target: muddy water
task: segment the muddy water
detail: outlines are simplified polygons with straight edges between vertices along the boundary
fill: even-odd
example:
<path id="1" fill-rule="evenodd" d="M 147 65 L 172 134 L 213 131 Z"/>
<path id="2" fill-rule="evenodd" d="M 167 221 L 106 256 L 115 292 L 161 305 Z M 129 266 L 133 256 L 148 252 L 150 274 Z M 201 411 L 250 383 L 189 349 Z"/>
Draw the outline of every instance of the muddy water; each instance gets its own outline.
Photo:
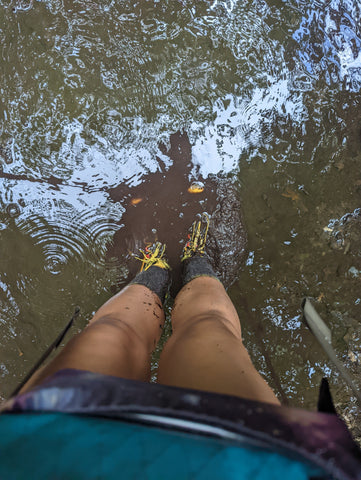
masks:
<path id="1" fill-rule="evenodd" d="M 136 268 L 128 252 L 155 237 L 166 241 L 175 270 L 186 227 L 197 212 L 213 213 L 212 251 L 242 320 L 245 341 L 254 361 L 284 403 L 314 408 L 320 378 L 328 375 L 337 406 L 354 430 L 360 436 L 356 402 L 303 324 L 299 307 L 303 296 L 310 295 L 331 328 L 336 351 L 359 386 L 361 344 L 360 309 L 361 250 L 360 245 L 360 110 L 361 62 L 360 2 L 355 0 L 309 1 L 144 1 L 0 1 L 0 239 L 1 243 L 0 272 L 0 359 L 1 393 L 5 398 L 71 315 L 74 304 L 81 307 L 82 315 L 72 333 L 81 329 L 95 310 L 118 287 L 124 284 Z M 193 181 L 203 181 L 205 188 L 202 194 L 192 195 L 187 190 Z M 245 250 L 245 222 L 248 244 Z"/>

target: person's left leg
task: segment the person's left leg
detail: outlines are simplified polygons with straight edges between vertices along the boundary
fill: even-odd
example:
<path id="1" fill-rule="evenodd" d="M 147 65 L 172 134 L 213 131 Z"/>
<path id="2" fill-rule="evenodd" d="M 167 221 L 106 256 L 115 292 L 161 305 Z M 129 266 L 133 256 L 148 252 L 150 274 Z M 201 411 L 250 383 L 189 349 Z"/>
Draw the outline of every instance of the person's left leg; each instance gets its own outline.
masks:
<path id="1" fill-rule="evenodd" d="M 163 384 L 233 395 L 258 401 L 279 404 L 278 399 L 266 382 L 256 370 L 242 341 L 241 324 L 236 310 L 224 287 L 218 279 L 205 252 L 205 248 L 209 223 L 209 216 L 205 214 L 193 223 L 192 230 L 184 247 L 182 260 L 183 270 L 183 287 L 176 297 L 172 313 L 172 321 L 173 333 L 163 349 L 159 362 L 158 382 Z"/>
<path id="2" fill-rule="evenodd" d="M 241 327 L 237 312 L 232 302 L 220 281 L 211 276 L 200 276 L 193 279 L 183 287 L 176 297 L 172 313 L 172 321 L 173 333 L 163 349 L 159 362 L 158 383 L 162 384 L 232 395 L 253 400 L 279 405 L 279 401 L 272 390 L 255 368 L 247 351 L 242 341 Z"/>

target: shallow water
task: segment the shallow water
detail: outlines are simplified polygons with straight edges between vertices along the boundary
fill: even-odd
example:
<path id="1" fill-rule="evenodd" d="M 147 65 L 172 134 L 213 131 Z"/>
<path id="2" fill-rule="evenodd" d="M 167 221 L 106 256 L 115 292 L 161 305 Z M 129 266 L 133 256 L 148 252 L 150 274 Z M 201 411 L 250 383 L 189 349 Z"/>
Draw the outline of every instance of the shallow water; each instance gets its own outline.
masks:
<path id="1" fill-rule="evenodd" d="M 361 344 L 360 309 L 361 250 L 360 245 L 360 165 L 361 3 L 355 0 L 307 1 L 139 1 L 0 1 L 0 208 L 1 267 L 0 272 L 0 361 L 1 393 L 5 398 L 70 317 L 74 305 L 81 306 L 82 315 L 73 331 L 81 330 L 94 311 L 135 269 L 128 251 L 153 238 L 169 241 L 173 263 L 177 257 L 183 230 L 197 212 L 214 210 L 222 201 L 230 211 L 236 227 L 239 220 L 238 204 L 240 200 L 248 237 L 248 249 L 241 266 L 237 257 L 242 246 L 236 234 L 233 242 L 236 269 L 229 292 L 239 312 L 246 342 L 254 361 L 285 403 L 313 408 L 316 402 L 318 385 L 323 374 L 329 377 L 337 406 L 359 436 L 356 401 L 303 324 L 299 306 L 304 295 L 313 297 L 318 310 L 331 327 L 335 349 L 359 386 Z M 203 180 L 206 190 L 197 197 L 186 192 L 193 180 Z M 222 239 L 226 259 L 232 255 L 232 244 Z M 171 146 L 184 138 L 182 154 Z M 217 190 L 218 178 L 230 187 Z"/>

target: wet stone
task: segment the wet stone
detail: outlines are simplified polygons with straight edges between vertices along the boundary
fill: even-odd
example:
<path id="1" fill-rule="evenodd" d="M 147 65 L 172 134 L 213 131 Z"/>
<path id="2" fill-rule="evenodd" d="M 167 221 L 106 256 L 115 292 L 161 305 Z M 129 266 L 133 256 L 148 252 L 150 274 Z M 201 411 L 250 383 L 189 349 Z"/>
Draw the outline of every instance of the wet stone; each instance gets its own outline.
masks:
<path id="1" fill-rule="evenodd" d="M 242 211 L 240 197 L 235 182 L 230 178 L 218 178 L 217 183 L 216 192 L 218 203 L 211 217 L 207 247 L 207 251 L 212 260 L 213 266 L 217 274 L 226 288 L 227 288 L 236 280 L 245 257 L 247 241 L 247 234 L 242 215 Z"/>

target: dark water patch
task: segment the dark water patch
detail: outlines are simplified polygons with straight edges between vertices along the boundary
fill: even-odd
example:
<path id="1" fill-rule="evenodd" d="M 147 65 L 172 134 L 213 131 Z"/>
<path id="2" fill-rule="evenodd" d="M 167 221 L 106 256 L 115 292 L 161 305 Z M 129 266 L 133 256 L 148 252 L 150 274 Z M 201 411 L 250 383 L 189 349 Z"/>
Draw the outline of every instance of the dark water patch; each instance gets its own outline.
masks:
<path id="1" fill-rule="evenodd" d="M 208 213 L 211 217 L 208 245 L 207 249 L 218 273 L 227 287 L 236 279 L 239 267 L 244 256 L 246 244 L 246 232 L 242 222 L 241 208 L 238 191 L 231 176 L 209 176 L 205 178 L 196 174 L 192 162 L 191 145 L 187 133 L 171 134 L 169 150 L 164 146 L 160 148 L 171 160 L 171 166 L 153 174 L 145 176 L 140 184 L 134 188 L 121 185 L 110 190 L 112 200 L 122 202 L 126 209 L 121 220 L 121 228 L 115 233 L 112 246 L 108 252 L 109 256 L 120 258 L 120 263 L 126 262 L 129 266 L 129 279 L 135 275 L 139 266 L 130 255 L 149 243 L 153 243 L 158 240 L 167 244 L 167 254 L 173 273 L 173 290 L 178 291 L 180 284 L 180 260 L 190 226 L 202 212 Z M 202 181 L 203 191 L 195 194 L 190 191 L 192 180 Z"/>

